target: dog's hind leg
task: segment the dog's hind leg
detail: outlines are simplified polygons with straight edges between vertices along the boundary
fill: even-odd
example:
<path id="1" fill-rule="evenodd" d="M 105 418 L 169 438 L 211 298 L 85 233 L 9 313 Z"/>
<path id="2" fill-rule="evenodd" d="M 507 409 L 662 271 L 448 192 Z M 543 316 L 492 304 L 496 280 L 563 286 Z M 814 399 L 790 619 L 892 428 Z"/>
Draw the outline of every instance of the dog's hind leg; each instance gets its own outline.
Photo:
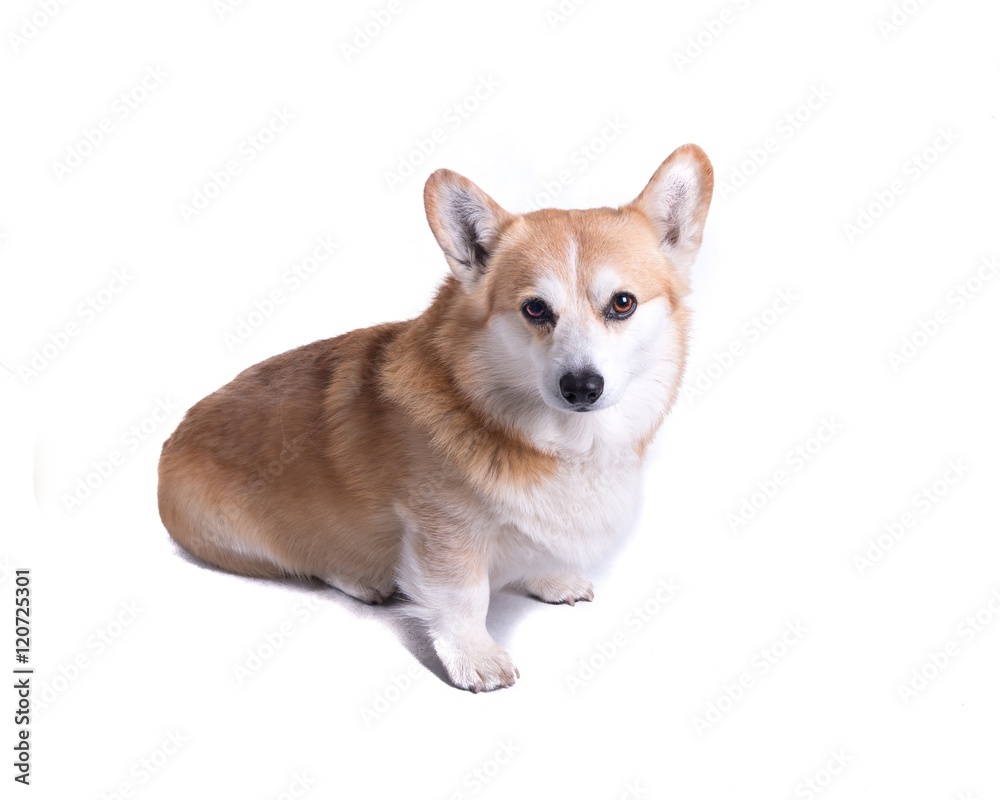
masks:
<path id="1" fill-rule="evenodd" d="M 385 587 L 369 586 L 354 580 L 337 575 L 325 575 L 320 577 L 323 582 L 366 604 L 381 604 L 391 596 L 394 590 L 393 586 Z"/>

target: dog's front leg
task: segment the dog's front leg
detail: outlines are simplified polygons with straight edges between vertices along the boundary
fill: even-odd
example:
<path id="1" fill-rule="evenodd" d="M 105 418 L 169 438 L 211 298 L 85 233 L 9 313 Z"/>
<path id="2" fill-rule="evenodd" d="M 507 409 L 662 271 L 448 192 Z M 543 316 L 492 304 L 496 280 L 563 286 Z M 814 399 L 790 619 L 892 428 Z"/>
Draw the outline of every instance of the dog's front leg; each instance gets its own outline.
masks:
<path id="1" fill-rule="evenodd" d="M 455 686 L 477 692 L 512 686 L 519 674 L 508 653 L 492 639 L 486 628 L 486 619 L 490 596 L 490 586 L 485 572 L 480 579 L 456 585 L 430 587 L 425 597 L 433 597 L 433 606 L 428 617 L 430 632 L 435 649 Z"/>
<path id="2" fill-rule="evenodd" d="M 508 653 L 492 639 L 486 628 L 486 620 L 490 597 L 490 583 L 486 564 L 478 561 L 467 550 L 460 555 L 447 548 L 424 551 L 425 559 L 407 559 L 409 568 L 400 577 L 400 588 L 413 602 L 418 616 L 425 620 L 435 649 L 453 683 L 458 687 L 476 692 L 492 690 L 511 686 L 519 675 Z"/>

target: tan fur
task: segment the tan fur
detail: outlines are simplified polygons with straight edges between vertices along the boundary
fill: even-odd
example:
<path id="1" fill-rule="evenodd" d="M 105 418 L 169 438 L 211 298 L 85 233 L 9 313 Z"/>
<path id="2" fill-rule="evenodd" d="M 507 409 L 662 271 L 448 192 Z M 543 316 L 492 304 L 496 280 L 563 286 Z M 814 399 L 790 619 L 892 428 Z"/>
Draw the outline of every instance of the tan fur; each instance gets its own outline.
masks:
<path id="1" fill-rule="evenodd" d="M 671 234 L 671 218 L 656 218 L 657 175 L 631 205 L 582 211 L 544 210 L 521 216 L 507 213 L 466 178 L 441 170 L 429 178 L 425 194 L 430 225 L 453 270 L 426 311 L 414 320 L 380 325 L 300 347 L 253 366 L 191 408 L 163 448 L 159 466 L 158 509 L 169 534 L 191 554 L 222 569 L 253 576 L 314 575 L 365 601 L 380 602 L 396 589 L 401 558 L 414 558 L 422 582 L 458 592 L 486 617 L 480 594 L 490 581 L 489 565 L 504 541 L 479 534 L 485 519 L 500 519 L 513 498 L 533 496 L 575 468 L 574 458 L 533 437 L 516 420 L 489 407 L 491 373 L 481 364 L 490 322 L 509 314 L 524 324 L 520 307 L 537 293 L 538 275 L 548 272 L 567 284 L 582 287 L 573 300 L 612 336 L 621 335 L 599 315 L 586 291 L 599 271 L 612 264 L 627 285 L 613 288 L 633 292 L 640 305 L 663 298 L 682 341 L 675 357 L 683 365 L 688 316 L 682 301 L 687 279 L 665 259 L 662 240 Z M 455 640 L 453 625 L 434 643 L 455 681 L 470 688 L 508 685 L 513 679 L 508 657 L 481 634 Z M 549 602 L 574 602 L 594 594 L 586 578 L 526 576 L 519 583 Z M 483 253 L 465 242 L 447 204 L 467 201 L 485 212 L 475 220 Z M 711 166 L 699 149 L 678 149 L 657 174 L 679 157 L 700 165 L 701 206 L 696 251 L 711 191 Z M 641 457 L 677 393 L 676 384 L 658 402 L 629 446 Z M 489 267 L 475 290 L 477 258 L 489 250 Z M 418 532 L 404 545 L 404 531 Z"/>
<path id="2" fill-rule="evenodd" d="M 194 406 L 164 446 L 160 466 L 159 506 L 166 526 L 177 541 L 198 557 L 225 569 L 255 575 L 277 574 L 256 560 L 236 556 L 204 536 L 201 509 L 228 508 L 219 524 L 227 531 L 251 520 L 249 545 L 285 565 L 286 574 L 347 576 L 390 593 L 399 535 L 392 520 L 394 499 L 410 492 L 429 474 L 421 461 L 439 459 L 476 486 L 488 490 L 496 484 L 528 484 L 554 471 L 555 458 L 482 417 L 459 389 L 456 368 L 462 362 L 461 329 L 471 322 L 462 312 L 460 291 L 454 278 L 447 280 L 428 311 L 416 320 L 359 330 L 290 351 L 249 368 L 226 386 Z M 175 482 L 190 487 L 197 491 L 175 491 Z"/>

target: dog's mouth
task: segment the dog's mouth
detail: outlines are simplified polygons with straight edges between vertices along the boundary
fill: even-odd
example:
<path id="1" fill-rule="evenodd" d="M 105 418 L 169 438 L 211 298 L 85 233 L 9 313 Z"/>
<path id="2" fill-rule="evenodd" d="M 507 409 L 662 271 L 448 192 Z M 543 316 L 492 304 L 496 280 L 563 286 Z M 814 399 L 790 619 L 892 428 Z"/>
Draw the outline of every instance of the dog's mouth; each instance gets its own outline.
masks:
<path id="1" fill-rule="evenodd" d="M 542 391 L 542 398 L 548 407 L 562 413 L 575 415 L 580 413 L 597 412 L 615 405 L 616 398 L 606 395 L 587 402 L 572 402 L 562 393 Z"/>
<path id="2" fill-rule="evenodd" d="M 574 405 L 566 402 L 564 398 L 550 395 L 544 395 L 545 404 L 552 409 L 567 414 L 574 414 L 599 411 L 606 406 L 603 403 L 585 404 Z"/>

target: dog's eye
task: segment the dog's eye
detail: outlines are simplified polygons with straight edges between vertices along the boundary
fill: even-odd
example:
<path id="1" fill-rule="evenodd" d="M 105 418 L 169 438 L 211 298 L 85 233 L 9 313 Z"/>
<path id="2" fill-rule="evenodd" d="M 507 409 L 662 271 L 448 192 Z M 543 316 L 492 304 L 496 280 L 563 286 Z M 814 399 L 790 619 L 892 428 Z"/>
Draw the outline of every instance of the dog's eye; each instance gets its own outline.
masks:
<path id="1" fill-rule="evenodd" d="M 522 313 L 529 321 L 537 324 L 551 321 L 553 317 L 552 313 L 548 306 L 541 300 L 537 299 L 533 299 L 526 302 L 522 305 Z"/>
<path id="2" fill-rule="evenodd" d="M 616 319 L 623 319 L 631 315 L 637 306 L 637 302 L 635 298 L 632 294 L 625 292 L 619 292 L 612 298 L 608 313 L 609 318 Z"/>

